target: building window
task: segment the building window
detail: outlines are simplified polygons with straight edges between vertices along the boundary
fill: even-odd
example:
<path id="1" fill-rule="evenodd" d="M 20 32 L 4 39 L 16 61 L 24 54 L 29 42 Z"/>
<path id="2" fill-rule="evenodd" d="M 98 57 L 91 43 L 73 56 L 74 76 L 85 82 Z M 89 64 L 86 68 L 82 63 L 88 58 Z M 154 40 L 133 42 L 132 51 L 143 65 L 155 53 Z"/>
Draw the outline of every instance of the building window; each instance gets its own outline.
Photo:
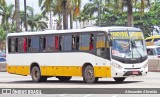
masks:
<path id="1" fill-rule="evenodd" d="M 65 35 L 67 36 L 62 36 L 61 39 L 61 43 L 62 51 L 71 51 L 72 49 L 72 36 L 70 35 Z"/>
<path id="2" fill-rule="evenodd" d="M 53 36 L 47 36 L 46 39 L 46 51 L 50 52 L 53 51 L 54 51 L 55 45 L 55 37 Z"/>

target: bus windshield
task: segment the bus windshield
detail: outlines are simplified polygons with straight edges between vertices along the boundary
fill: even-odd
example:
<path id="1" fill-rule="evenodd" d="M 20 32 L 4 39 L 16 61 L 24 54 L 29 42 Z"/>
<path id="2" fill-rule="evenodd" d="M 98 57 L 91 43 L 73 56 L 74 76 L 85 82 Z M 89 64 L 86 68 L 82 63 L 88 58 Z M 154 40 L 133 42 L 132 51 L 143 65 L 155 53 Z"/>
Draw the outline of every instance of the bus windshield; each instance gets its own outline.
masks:
<path id="1" fill-rule="evenodd" d="M 114 35 L 111 37 L 113 37 L 112 42 L 113 46 L 112 44 L 112 58 L 120 61 L 124 62 L 124 60 L 128 61 L 129 62 L 130 60 L 130 63 L 133 59 L 136 62 L 143 61 L 140 59 L 142 59 L 147 56 L 146 49 L 143 37 L 144 36 L 140 37 L 139 36 L 137 33 L 143 33 L 141 32 L 133 32 L 135 33 L 129 32 L 118 32 L 119 33 L 123 33 L 123 34 L 116 34 L 114 33 L 118 33 L 117 32 L 113 32 L 110 34 Z M 114 37 L 117 35 L 119 37 Z M 126 34 L 124 34 L 124 33 L 128 33 Z M 136 35 L 133 35 L 134 34 Z M 121 36 L 122 35 L 122 38 Z"/>

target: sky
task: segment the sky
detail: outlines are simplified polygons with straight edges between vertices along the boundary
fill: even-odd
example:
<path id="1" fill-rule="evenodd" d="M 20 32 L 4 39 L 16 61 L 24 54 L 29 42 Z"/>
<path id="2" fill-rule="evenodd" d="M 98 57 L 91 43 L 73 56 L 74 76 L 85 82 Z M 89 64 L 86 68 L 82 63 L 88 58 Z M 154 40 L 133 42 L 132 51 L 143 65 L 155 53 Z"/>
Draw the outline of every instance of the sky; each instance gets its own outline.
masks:
<path id="1" fill-rule="evenodd" d="M 40 7 L 38 5 L 38 0 L 26 0 L 27 7 L 28 6 L 30 6 L 34 8 L 34 12 L 35 14 L 40 13 L 41 13 Z M 19 0 L 20 2 L 20 10 L 24 10 L 24 0 Z M 15 0 L 6 0 L 7 4 L 15 4 Z M 88 0 L 82 0 L 82 7 L 88 2 L 90 1 Z"/>

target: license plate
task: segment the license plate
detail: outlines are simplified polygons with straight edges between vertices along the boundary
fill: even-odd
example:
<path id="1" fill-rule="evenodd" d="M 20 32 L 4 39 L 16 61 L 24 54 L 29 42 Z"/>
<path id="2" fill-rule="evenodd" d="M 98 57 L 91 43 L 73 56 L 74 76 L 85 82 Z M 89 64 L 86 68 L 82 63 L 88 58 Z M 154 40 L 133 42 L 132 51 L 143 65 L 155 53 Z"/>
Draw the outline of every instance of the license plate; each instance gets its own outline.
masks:
<path id="1" fill-rule="evenodd" d="M 133 76 L 134 75 L 138 75 L 138 71 L 132 71 Z"/>

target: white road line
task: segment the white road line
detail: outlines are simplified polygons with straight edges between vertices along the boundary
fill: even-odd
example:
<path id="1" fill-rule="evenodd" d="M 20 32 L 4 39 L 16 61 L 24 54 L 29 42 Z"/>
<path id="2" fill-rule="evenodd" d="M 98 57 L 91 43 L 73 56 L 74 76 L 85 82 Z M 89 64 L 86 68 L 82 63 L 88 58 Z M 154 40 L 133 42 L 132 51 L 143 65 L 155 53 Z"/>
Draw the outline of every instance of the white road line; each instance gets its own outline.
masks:
<path id="1" fill-rule="evenodd" d="M 94 95 L 92 94 L 87 94 L 89 95 L 85 95 L 84 97 L 88 97 Z"/>
<path id="2" fill-rule="evenodd" d="M 66 95 L 68 94 L 63 94 L 59 95 L 59 97 L 61 97 Z"/>
<path id="3" fill-rule="evenodd" d="M 114 95 L 111 97 L 117 97 L 119 95 Z"/>

